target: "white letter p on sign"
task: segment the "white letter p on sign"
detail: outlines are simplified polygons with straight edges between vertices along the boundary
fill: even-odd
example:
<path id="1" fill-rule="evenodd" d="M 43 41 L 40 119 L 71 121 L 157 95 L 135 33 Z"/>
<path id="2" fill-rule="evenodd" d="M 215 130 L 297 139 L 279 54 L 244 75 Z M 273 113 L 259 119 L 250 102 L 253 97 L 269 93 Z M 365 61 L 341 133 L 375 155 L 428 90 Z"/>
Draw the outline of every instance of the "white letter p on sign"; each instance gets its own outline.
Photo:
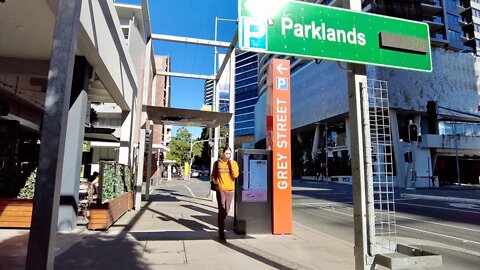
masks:
<path id="1" fill-rule="evenodd" d="M 241 47 L 262 50 L 267 50 L 267 34 L 266 30 L 267 24 L 262 20 L 257 18 L 245 17 L 241 17 L 242 32 Z"/>

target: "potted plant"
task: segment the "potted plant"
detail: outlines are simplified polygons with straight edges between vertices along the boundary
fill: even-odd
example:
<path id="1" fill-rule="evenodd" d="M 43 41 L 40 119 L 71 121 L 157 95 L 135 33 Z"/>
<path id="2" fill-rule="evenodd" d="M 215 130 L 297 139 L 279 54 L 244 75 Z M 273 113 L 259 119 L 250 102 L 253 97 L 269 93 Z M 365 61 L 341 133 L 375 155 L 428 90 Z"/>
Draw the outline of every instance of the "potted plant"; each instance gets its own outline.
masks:
<path id="1" fill-rule="evenodd" d="M 20 190 L 16 189 L 16 183 L 23 182 L 13 173 L 5 174 L 7 173 L 2 174 L 2 178 L 1 181 L 3 189 L 2 198 L 0 198 L 0 227 L 13 228 L 28 228 L 31 226 L 31 222 L 33 205 L 33 198 L 35 190 L 36 172 L 36 168 L 28 177 L 24 186 Z M 6 187 L 7 185 L 5 180 L 8 179 L 5 175 L 10 175 L 10 184 Z M 16 193 L 18 194 L 15 196 L 11 196 Z"/>
<path id="2" fill-rule="evenodd" d="M 100 162 L 100 184 L 98 198 L 96 203 L 90 205 L 90 213 L 88 229 L 93 230 L 106 230 L 133 206 L 132 192 L 133 184 L 131 177 L 131 172 L 128 166 L 114 162 Z"/>

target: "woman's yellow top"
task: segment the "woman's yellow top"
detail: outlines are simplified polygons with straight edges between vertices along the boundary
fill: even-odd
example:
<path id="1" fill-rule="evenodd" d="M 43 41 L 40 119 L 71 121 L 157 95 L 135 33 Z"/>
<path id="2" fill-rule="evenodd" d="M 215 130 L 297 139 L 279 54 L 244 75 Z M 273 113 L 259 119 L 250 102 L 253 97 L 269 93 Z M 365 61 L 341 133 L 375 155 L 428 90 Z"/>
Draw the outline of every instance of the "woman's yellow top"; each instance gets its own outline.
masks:
<path id="1" fill-rule="evenodd" d="M 239 170 L 238 165 L 235 160 L 231 161 L 230 160 L 231 166 L 231 173 L 230 175 L 230 170 L 228 165 L 228 161 L 225 162 L 221 160 L 217 161 L 218 170 L 218 174 L 216 178 L 217 186 L 218 190 L 229 191 L 231 192 L 234 191 L 234 179 L 231 179 L 233 175 L 233 178 L 237 178 L 239 174 Z M 214 172 L 212 172 L 212 179 L 214 176 Z"/>

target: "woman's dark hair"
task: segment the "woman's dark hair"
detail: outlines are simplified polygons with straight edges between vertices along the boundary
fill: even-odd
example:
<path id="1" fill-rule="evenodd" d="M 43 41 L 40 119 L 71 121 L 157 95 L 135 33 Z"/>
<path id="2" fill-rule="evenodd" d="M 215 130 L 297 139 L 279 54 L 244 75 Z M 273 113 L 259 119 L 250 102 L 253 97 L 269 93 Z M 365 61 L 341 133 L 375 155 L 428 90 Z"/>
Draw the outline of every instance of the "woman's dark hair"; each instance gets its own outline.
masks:
<path id="1" fill-rule="evenodd" d="M 232 149 L 228 146 L 226 146 L 225 148 L 224 146 L 222 153 L 224 153 L 228 150 L 232 151 L 230 150 Z"/>

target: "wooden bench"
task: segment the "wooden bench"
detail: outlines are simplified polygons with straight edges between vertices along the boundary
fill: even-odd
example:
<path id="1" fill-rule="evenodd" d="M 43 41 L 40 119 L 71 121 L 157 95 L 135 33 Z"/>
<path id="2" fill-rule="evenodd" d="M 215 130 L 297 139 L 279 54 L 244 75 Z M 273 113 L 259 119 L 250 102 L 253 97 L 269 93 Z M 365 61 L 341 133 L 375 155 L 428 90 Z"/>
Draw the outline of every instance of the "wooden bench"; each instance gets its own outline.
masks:
<path id="1" fill-rule="evenodd" d="M 0 227 L 7 228 L 30 228 L 31 224 L 33 204 L 33 200 L 29 199 L 12 199 L 0 198 Z"/>

